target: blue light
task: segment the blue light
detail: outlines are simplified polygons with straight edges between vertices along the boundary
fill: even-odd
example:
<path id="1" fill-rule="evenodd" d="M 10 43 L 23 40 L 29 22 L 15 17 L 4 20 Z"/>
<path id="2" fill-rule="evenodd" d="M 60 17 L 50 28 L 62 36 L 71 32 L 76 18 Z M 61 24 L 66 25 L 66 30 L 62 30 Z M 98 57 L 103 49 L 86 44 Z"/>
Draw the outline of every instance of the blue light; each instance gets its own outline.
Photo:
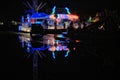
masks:
<path id="1" fill-rule="evenodd" d="M 56 36 L 60 38 L 65 38 L 62 34 L 60 34 L 58 35 Z"/>
<path id="2" fill-rule="evenodd" d="M 36 13 L 32 14 L 30 18 L 40 18 L 38 19 L 44 18 L 48 16 L 49 15 L 43 12 L 40 13 Z"/>
<path id="3" fill-rule="evenodd" d="M 60 46 L 57 46 L 56 49 L 56 51 L 60 51 Z"/>
<path id="4" fill-rule="evenodd" d="M 21 31 L 22 26 L 20 26 L 22 25 L 18 26 L 18 31 Z"/>
<path id="5" fill-rule="evenodd" d="M 68 14 L 70 14 L 69 8 L 65 7 L 65 9 L 66 9 Z"/>
<path id="6" fill-rule="evenodd" d="M 41 24 L 41 22 L 36 21 L 36 24 Z"/>
<path id="7" fill-rule="evenodd" d="M 56 13 L 55 12 L 56 6 L 54 6 L 52 10 L 52 14 Z"/>
<path id="8" fill-rule="evenodd" d="M 55 60 L 55 57 L 56 59 L 54 51 L 52 51 L 52 56 Z"/>
<path id="9" fill-rule="evenodd" d="M 24 42 L 22 42 L 22 48 L 24 48 Z"/>
<path id="10" fill-rule="evenodd" d="M 29 53 L 30 53 L 30 47 L 27 47 L 26 51 Z"/>
<path id="11" fill-rule="evenodd" d="M 68 50 L 64 56 L 64 57 L 68 57 L 70 50 Z"/>
<path id="12" fill-rule="evenodd" d="M 43 47 L 43 46 L 39 48 L 32 48 L 33 51 L 38 50 L 42 50 L 42 51 L 47 49 L 49 47 Z"/>

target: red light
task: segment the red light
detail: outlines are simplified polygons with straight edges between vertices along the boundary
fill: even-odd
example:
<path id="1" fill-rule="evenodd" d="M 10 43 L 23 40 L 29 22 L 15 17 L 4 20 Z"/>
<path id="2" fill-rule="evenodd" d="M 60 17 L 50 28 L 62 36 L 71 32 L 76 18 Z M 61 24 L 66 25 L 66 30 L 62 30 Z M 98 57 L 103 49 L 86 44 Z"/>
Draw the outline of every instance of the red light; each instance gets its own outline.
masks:
<path id="1" fill-rule="evenodd" d="M 36 19 L 31 19 L 30 21 L 31 23 L 35 23 L 36 21 Z"/>
<path id="2" fill-rule="evenodd" d="M 77 41 L 77 43 L 81 41 L 79 40 L 75 40 L 76 43 Z"/>
<path id="3" fill-rule="evenodd" d="M 73 15 L 71 14 L 67 16 L 69 17 L 69 19 L 73 21 L 76 20 L 80 19 L 79 18 L 77 15 Z"/>

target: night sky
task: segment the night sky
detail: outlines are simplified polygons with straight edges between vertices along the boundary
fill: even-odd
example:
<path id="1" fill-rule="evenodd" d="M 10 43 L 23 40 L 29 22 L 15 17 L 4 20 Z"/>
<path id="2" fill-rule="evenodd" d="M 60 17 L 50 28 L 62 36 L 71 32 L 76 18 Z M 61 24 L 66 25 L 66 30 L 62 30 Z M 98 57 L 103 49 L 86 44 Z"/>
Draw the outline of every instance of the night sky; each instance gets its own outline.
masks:
<path id="1" fill-rule="evenodd" d="M 58 7 L 66 7 L 66 6 L 70 8 L 71 11 L 76 12 L 81 14 L 88 13 L 88 14 L 91 13 L 95 13 L 96 11 L 100 11 L 106 8 L 112 10 L 119 8 L 118 6 L 120 5 L 116 3 L 118 3 L 118 1 L 116 0 L 117 1 L 113 0 L 38 0 L 40 3 L 40 1 L 47 2 L 47 9 L 49 6 L 49 8 L 55 5 Z M 27 9 L 23 4 L 23 2 L 27 1 L 31 1 L 32 3 L 32 0 L 3 0 L 5 1 L 1 1 L 0 4 L 0 10 L 1 10 L 0 12 L 1 16 L 6 16 L 19 17 L 19 16 L 24 14 L 24 10 Z"/>

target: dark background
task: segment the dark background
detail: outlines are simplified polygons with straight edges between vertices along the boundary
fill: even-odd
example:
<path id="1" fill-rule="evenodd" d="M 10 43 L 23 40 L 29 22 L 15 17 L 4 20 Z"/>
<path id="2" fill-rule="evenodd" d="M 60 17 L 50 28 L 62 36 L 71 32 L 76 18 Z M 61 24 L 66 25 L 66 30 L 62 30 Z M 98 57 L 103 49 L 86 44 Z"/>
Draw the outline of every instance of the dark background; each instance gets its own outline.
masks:
<path id="1" fill-rule="evenodd" d="M 55 4 L 58 7 L 67 7 L 65 6 L 69 7 L 72 12 L 80 14 L 93 14 L 99 11 L 101 11 L 105 9 L 114 10 L 118 9 L 119 8 L 119 4 L 117 0 L 38 0 L 40 3 L 41 1 L 45 3 L 46 2 L 47 2 L 46 9 L 48 8 L 52 8 Z M 26 5 L 23 5 L 23 2 L 29 1 L 31 4 L 32 0 L 4 0 L 0 2 L 0 15 L 1 13 L 0 17 L 11 17 L 16 19 L 18 18 L 25 13 L 25 9 L 28 9 L 24 6 Z"/>

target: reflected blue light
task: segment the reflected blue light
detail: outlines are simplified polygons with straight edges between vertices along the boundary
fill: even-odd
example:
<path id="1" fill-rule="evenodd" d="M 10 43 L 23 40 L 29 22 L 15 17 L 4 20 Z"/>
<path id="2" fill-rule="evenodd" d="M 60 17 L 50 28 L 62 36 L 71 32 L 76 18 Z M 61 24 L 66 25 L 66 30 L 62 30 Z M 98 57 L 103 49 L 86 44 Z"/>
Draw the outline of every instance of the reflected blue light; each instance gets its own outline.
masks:
<path id="1" fill-rule="evenodd" d="M 70 51 L 66 43 L 69 43 L 69 41 L 65 41 L 61 40 L 58 39 L 66 38 L 64 35 L 60 34 L 55 35 L 55 37 L 57 37 L 55 41 L 55 44 L 51 45 L 50 44 L 42 43 L 43 44 L 39 43 L 39 42 L 36 44 L 40 44 L 42 45 L 34 47 L 33 44 L 32 45 L 30 39 L 31 41 L 30 36 L 31 35 L 28 35 L 24 34 L 26 35 L 22 34 L 21 36 L 21 33 L 18 37 L 18 39 L 19 39 L 21 43 L 23 48 L 25 48 L 25 51 L 28 53 L 32 54 L 37 53 L 41 55 L 40 56 L 42 55 L 40 53 L 43 51 L 47 51 L 47 50 L 51 52 L 51 55 L 53 59 L 56 59 L 57 53 L 54 52 L 60 52 L 64 54 L 63 57 L 65 57 L 65 58 L 69 56 L 69 53 Z M 50 41 L 51 39 L 53 37 L 50 37 Z M 54 48 L 51 47 L 55 46 L 54 47 Z M 47 39 L 49 39 L 48 37 Z M 46 40 L 46 37 L 45 38 Z"/>
<path id="2" fill-rule="evenodd" d="M 24 42 L 22 42 L 22 48 L 24 48 Z"/>
<path id="3" fill-rule="evenodd" d="M 28 47 L 31 47 L 31 43 L 29 41 L 27 44 Z"/>
<path id="4" fill-rule="evenodd" d="M 33 51 L 38 50 L 44 51 L 45 50 L 49 48 L 49 46 L 45 47 L 43 46 L 39 48 L 32 48 Z"/>
<path id="5" fill-rule="evenodd" d="M 30 47 L 27 47 L 26 51 L 29 53 L 30 53 Z"/>
<path id="6" fill-rule="evenodd" d="M 60 51 L 60 46 L 57 46 L 56 49 L 56 51 Z"/>
<path id="7" fill-rule="evenodd" d="M 68 50 L 64 56 L 64 57 L 68 57 L 70 50 Z"/>
<path id="8" fill-rule="evenodd" d="M 55 60 L 55 57 L 56 59 L 54 51 L 52 51 L 52 56 Z"/>
<path id="9" fill-rule="evenodd" d="M 22 26 L 18 26 L 18 31 L 21 31 Z"/>
<path id="10" fill-rule="evenodd" d="M 56 36 L 60 38 L 65 38 L 62 34 L 60 34 L 58 35 Z"/>

